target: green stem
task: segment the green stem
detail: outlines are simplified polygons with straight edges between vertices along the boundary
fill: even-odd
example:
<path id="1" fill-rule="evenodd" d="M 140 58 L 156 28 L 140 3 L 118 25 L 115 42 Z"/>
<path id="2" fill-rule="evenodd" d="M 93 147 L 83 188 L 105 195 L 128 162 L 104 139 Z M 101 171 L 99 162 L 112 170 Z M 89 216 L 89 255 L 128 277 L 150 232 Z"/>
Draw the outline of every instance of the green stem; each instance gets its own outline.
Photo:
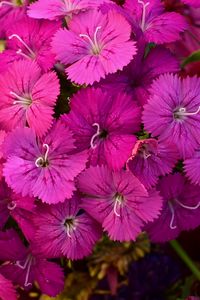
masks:
<path id="1" fill-rule="evenodd" d="M 200 271 L 195 264 L 188 255 L 178 242 L 176 240 L 172 240 L 170 243 L 172 247 L 187 266 L 195 276 L 199 281 L 200 279 Z"/>

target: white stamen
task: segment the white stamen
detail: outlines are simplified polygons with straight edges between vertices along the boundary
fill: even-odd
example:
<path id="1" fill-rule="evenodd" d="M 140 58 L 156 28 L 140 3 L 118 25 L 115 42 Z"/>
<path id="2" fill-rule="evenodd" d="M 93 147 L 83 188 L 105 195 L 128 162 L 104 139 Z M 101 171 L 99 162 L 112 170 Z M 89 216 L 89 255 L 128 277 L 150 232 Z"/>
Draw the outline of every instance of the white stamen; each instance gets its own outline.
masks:
<path id="1" fill-rule="evenodd" d="M 15 34 L 14 34 L 10 36 L 9 35 L 9 39 L 16 38 L 19 40 L 30 53 L 32 57 L 35 57 L 35 54 L 32 50 L 22 39 L 19 35 Z M 20 49 L 16 52 L 19 54 L 23 54 L 21 53 L 23 52 L 19 51 Z"/>
<path id="2" fill-rule="evenodd" d="M 23 57 L 27 59 L 31 59 L 32 58 L 21 51 L 23 50 L 19 49 L 16 51 L 17 54 L 22 56 Z"/>
<path id="3" fill-rule="evenodd" d="M 2 1 L 1 3 L 0 1 L 0 8 L 4 5 L 14 6 L 12 7 L 16 6 L 11 2 L 6 1 Z"/>
<path id="4" fill-rule="evenodd" d="M 171 215 L 170 228 L 171 229 L 173 230 L 177 228 L 177 226 L 172 224 L 174 224 L 175 214 L 175 212 L 173 206 L 169 201 L 168 203 L 172 216 Z"/>
<path id="5" fill-rule="evenodd" d="M 27 267 L 26 273 L 24 286 L 27 287 L 33 284 L 28 282 L 29 280 L 30 271 L 32 263 L 33 257 L 31 255 L 27 255 L 29 256 L 27 257 L 25 263 L 23 265 L 19 262 L 21 261 L 16 261 L 15 265 L 16 265 L 23 270 L 25 270 Z"/>
<path id="6" fill-rule="evenodd" d="M 200 202 L 198 202 L 198 204 L 194 206 L 189 206 L 182 204 L 179 200 L 175 199 L 176 202 L 182 207 L 186 209 L 193 210 L 195 210 L 199 208 L 200 206 Z"/>
<path id="7" fill-rule="evenodd" d="M 95 31 L 93 38 L 93 40 L 91 39 L 89 35 L 85 34 L 79 34 L 79 36 L 84 38 L 88 39 L 88 40 L 92 47 L 94 54 L 99 54 L 100 48 L 98 44 L 97 38 L 97 34 L 98 32 L 101 28 L 101 26 L 98 26 Z"/>
<path id="8" fill-rule="evenodd" d="M 27 99 L 22 97 L 18 95 L 14 92 L 10 91 L 10 95 L 15 97 L 15 98 L 19 100 L 13 101 L 14 106 L 16 104 L 30 105 L 31 103 L 31 99 Z"/>
<path id="9" fill-rule="evenodd" d="M 120 215 L 117 210 L 118 210 L 119 207 L 119 210 L 122 203 L 123 197 L 123 196 L 119 194 L 118 193 L 116 197 L 115 195 L 115 202 L 113 210 L 115 215 L 118 217 L 120 217 Z"/>
<path id="10" fill-rule="evenodd" d="M 151 155 L 151 154 L 144 153 L 146 152 L 144 150 L 143 155 L 143 156 L 145 160 L 149 158 Z"/>
<path id="11" fill-rule="evenodd" d="M 7 208 L 11 211 L 15 209 L 17 205 L 18 204 L 14 201 L 13 201 L 9 203 L 8 202 Z"/>
<path id="12" fill-rule="evenodd" d="M 91 148 L 94 149 L 98 146 L 94 144 L 95 138 L 97 138 L 100 134 L 101 133 L 100 129 L 100 125 L 97 123 L 93 123 L 92 126 L 97 126 L 97 131 L 92 137 L 90 143 Z"/>
<path id="13" fill-rule="evenodd" d="M 186 116 L 195 115 L 199 113 L 200 111 L 200 105 L 197 110 L 194 112 L 187 112 L 185 108 L 184 107 L 180 108 L 177 112 L 174 113 L 179 116 L 179 115 L 182 116 Z"/>
<path id="14" fill-rule="evenodd" d="M 43 144 L 43 147 L 47 148 L 46 149 L 46 151 L 44 157 L 41 156 L 36 159 L 35 163 L 36 167 L 41 167 L 41 164 L 43 164 L 47 162 L 49 150 L 50 149 L 48 144 Z"/>
<path id="15" fill-rule="evenodd" d="M 146 5 L 143 1 L 139 0 L 138 1 L 138 3 L 142 5 L 142 13 L 141 28 L 143 32 L 145 30 L 145 26 L 146 12 L 146 7 L 151 3 L 147 2 Z"/>

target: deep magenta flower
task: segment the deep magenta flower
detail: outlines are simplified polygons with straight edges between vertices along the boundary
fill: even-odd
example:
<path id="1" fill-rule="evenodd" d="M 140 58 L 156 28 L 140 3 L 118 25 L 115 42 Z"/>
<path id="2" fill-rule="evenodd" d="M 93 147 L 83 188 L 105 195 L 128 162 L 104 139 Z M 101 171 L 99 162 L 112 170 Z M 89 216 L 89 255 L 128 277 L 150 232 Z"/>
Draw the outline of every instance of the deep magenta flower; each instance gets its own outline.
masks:
<path id="1" fill-rule="evenodd" d="M 199 197 L 200 193 L 200 188 L 193 185 L 186 181 L 184 177 L 179 173 L 174 174 L 166 176 L 159 181 L 157 188 L 164 200 L 163 210 L 162 211 L 159 218 L 152 223 L 149 223 L 146 228 L 147 232 L 149 233 L 150 237 L 153 242 L 165 242 L 171 240 L 175 238 L 179 235 L 181 231 L 186 230 L 190 230 L 200 225 L 200 201 Z"/>
<path id="2" fill-rule="evenodd" d="M 71 199 L 55 205 L 41 205 L 38 209 L 35 215 L 34 220 L 36 227 L 34 246 L 35 252 L 43 255 L 43 256 L 48 258 L 65 256 L 69 259 L 80 259 L 90 254 L 96 241 L 100 238 L 102 233 L 101 226 L 85 212 L 81 213 L 78 196 L 76 196 Z"/>
<path id="3" fill-rule="evenodd" d="M 68 26 L 68 29 L 60 29 L 54 36 L 52 44 L 52 50 L 56 55 L 57 59 L 67 66 L 66 71 L 68 78 L 78 84 L 92 84 L 96 81 L 98 82 L 101 78 L 105 78 L 106 75 L 120 70 L 129 63 L 136 53 L 135 41 L 130 40 L 131 31 L 131 27 L 124 17 L 113 10 L 105 14 L 100 11 L 94 10 L 89 11 L 73 17 Z"/>
<path id="4" fill-rule="evenodd" d="M 130 155 L 136 140 L 136 138 L 133 133 L 138 131 L 140 127 L 140 110 L 128 95 L 121 93 L 116 96 L 109 95 L 108 93 L 104 93 L 99 89 L 89 88 L 82 90 L 75 95 L 73 97 L 70 102 L 71 110 L 69 114 L 63 116 L 62 119 L 73 132 L 76 139 L 76 145 L 79 150 L 89 149 L 89 161 L 91 165 L 103 164 L 107 163 L 111 167 L 115 169 L 121 169 Z"/>
<path id="5" fill-rule="evenodd" d="M 200 8 L 200 1 L 198 0 L 182 0 L 182 2 L 188 5 L 196 8 Z"/>
<path id="6" fill-rule="evenodd" d="M 52 53 L 50 44 L 53 36 L 60 27 L 60 22 L 53 22 L 46 20 L 37 20 L 26 17 L 10 26 L 6 33 L 7 39 L 5 55 L 7 54 L 7 50 L 11 61 L 18 60 L 23 58 L 29 61 L 31 60 L 36 62 L 40 66 L 43 71 L 47 71 L 52 68 L 55 62 L 55 55 Z"/>
<path id="7" fill-rule="evenodd" d="M 61 18 L 65 17 L 66 20 L 70 19 L 75 15 L 81 12 L 84 12 L 92 8 L 96 8 L 105 2 L 108 2 L 108 0 L 38 0 L 30 5 L 28 11 L 28 15 L 33 18 L 39 19 L 43 19 L 56 20 L 59 18 Z"/>
<path id="8" fill-rule="evenodd" d="M 59 92 L 59 82 L 57 76 L 54 72 L 49 72 L 42 75 L 42 71 L 36 63 L 27 60 L 19 60 L 21 61 L 14 62 L 5 73 L 0 76 L 0 125 L 6 130 L 10 130 L 19 127 L 23 127 L 27 124 L 35 131 L 38 136 L 44 135 L 53 123 L 53 118 L 54 108 Z"/>
<path id="9" fill-rule="evenodd" d="M 75 149 L 72 133 L 60 122 L 55 122 L 52 128 L 44 138 L 39 141 L 33 131 L 29 128 L 16 129 L 7 136 L 5 143 L 5 156 L 7 160 L 4 166 L 4 175 L 7 183 L 16 193 L 20 193 L 24 196 L 30 196 L 39 197 L 43 202 L 52 203 L 64 202 L 66 198 L 71 198 L 72 194 L 75 189 L 74 178 L 84 169 L 87 158 L 87 154 L 85 151 L 80 153 L 72 154 Z"/>
<path id="10" fill-rule="evenodd" d="M 13 285 L 11 281 L 7 279 L 3 276 L 0 273 L 0 299 L 3 300 L 17 300 L 17 297 L 16 292 Z"/>
<path id="11" fill-rule="evenodd" d="M 192 156 L 196 148 L 198 147 L 200 138 L 200 79 L 196 77 L 189 77 L 182 79 L 176 75 L 166 74 L 161 76 L 156 80 L 154 82 L 150 90 L 151 94 L 147 104 L 144 107 L 143 120 L 145 127 L 145 129 L 152 133 L 154 137 L 158 136 L 167 143 L 174 143 L 177 147 L 182 158 L 187 158 Z"/>
<path id="12" fill-rule="evenodd" d="M 132 155 L 127 162 L 127 166 L 130 171 L 143 183 L 146 188 L 150 188 L 156 184 L 158 180 L 159 176 L 164 175 L 171 172 L 177 161 L 179 157 L 177 149 L 174 145 L 167 144 L 163 142 L 160 142 L 155 139 L 149 138 L 151 139 L 138 140 L 133 150 Z"/>
<path id="13" fill-rule="evenodd" d="M 39 284 L 41 291 L 46 294 L 53 297 L 60 293 L 64 287 L 64 277 L 63 273 L 61 269 L 56 263 L 50 262 L 43 258 L 40 258 L 34 255 L 31 250 L 31 246 L 28 248 L 26 248 L 15 231 L 11 229 L 4 232 L 0 232 L 0 257 L 1 261 L 5 261 L 7 263 L 0 267 L 0 272 L 7 278 L 11 280 L 14 284 L 18 284 L 26 290 L 30 289 L 35 281 Z"/>
<path id="14" fill-rule="evenodd" d="M 131 15 L 132 19 L 133 30 L 137 33 L 138 37 L 143 36 L 147 42 L 153 42 L 157 44 L 161 44 L 166 43 L 173 42 L 181 38 L 180 33 L 184 31 L 187 27 L 187 23 L 184 17 L 178 13 L 172 12 L 165 12 L 163 3 L 159 0 L 126 0 L 124 6 L 127 12 Z"/>
<path id="15" fill-rule="evenodd" d="M 117 72 L 118 73 L 108 75 L 105 79 L 101 80 L 98 86 L 99 86 L 110 93 L 115 93 L 124 92 L 132 96 L 133 100 L 137 101 L 138 105 L 144 105 L 147 101 L 150 95 L 149 89 L 154 79 L 158 77 L 158 76 L 167 72 L 175 72 L 179 71 L 179 64 L 177 60 L 168 50 L 161 46 L 152 49 L 148 55 L 144 59 L 144 50 L 139 48 L 139 52 L 131 63 L 121 71 Z"/>
<path id="16" fill-rule="evenodd" d="M 130 172 L 126 171 L 112 172 L 106 166 L 91 167 L 80 174 L 78 178 L 78 186 L 81 192 L 85 195 L 82 199 L 82 207 L 93 217 L 102 223 L 103 229 L 108 232 L 109 237 L 113 240 L 126 241 L 135 240 L 139 233 L 141 233 L 144 224 L 158 217 L 162 204 L 162 199 L 156 191 L 150 191 L 149 194 L 137 178 Z"/>

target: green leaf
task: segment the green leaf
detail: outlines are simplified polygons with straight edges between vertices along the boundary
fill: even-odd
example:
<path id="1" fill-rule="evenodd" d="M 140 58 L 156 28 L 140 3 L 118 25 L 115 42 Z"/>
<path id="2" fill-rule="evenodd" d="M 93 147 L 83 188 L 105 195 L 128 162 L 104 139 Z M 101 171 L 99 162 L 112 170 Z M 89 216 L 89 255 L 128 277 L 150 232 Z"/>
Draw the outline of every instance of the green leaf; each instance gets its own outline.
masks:
<path id="1" fill-rule="evenodd" d="M 182 63 L 182 67 L 184 67 L 188 64 L 192 62 L 195 62 L 200 61 L 200 50 L 196 50 L 198 51 L 193 52 L 191 55 L 186 58 L 185 59 Z"/>

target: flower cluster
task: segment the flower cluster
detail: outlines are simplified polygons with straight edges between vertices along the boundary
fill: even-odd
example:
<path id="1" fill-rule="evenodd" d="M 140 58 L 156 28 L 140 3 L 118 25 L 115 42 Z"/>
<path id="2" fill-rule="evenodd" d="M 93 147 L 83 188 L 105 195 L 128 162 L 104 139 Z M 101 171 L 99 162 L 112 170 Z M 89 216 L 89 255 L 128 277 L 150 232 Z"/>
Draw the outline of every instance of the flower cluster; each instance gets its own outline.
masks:
<path id="1" fill-rule="evenodd" d="M 14 288 L 15 284 L 28 291 L 36 280 L 43 294 L 55 296 L 62 291 L 64 284 L 64 274 L 58 259 L 63 258 L 74 260 L 88 256 L 104 233 L 113 241 L 134 241 L 142 231 L 146 231 L 153 242 L 165 242 L 175 238 L 184 230 L 192 229 L 200 225 L 200 78 L 195 75 L 189 78 L 190 70 L 186 67 L 181 70 L 182 50 L 174 51 L 179 43 L 187 39 L 187 43 L 192 43 L 193 35 L 188 33 L 195 29 L 200 34 L 193 10 L 200 8 L 199 0 L 180 0 L 180 7 L 187 8 L 187 16 L 184 10 L 168 12 L 162 0 L 126 0 L 122 6 L 111 0 L 38 0 L 32 3 L 28 1 L 0 0 L 0 40 L 4 40 L 4 48 L 0 55 L 0 262 L 0 299 L 5 300 L 15 300 L 17 296 Z"/>

